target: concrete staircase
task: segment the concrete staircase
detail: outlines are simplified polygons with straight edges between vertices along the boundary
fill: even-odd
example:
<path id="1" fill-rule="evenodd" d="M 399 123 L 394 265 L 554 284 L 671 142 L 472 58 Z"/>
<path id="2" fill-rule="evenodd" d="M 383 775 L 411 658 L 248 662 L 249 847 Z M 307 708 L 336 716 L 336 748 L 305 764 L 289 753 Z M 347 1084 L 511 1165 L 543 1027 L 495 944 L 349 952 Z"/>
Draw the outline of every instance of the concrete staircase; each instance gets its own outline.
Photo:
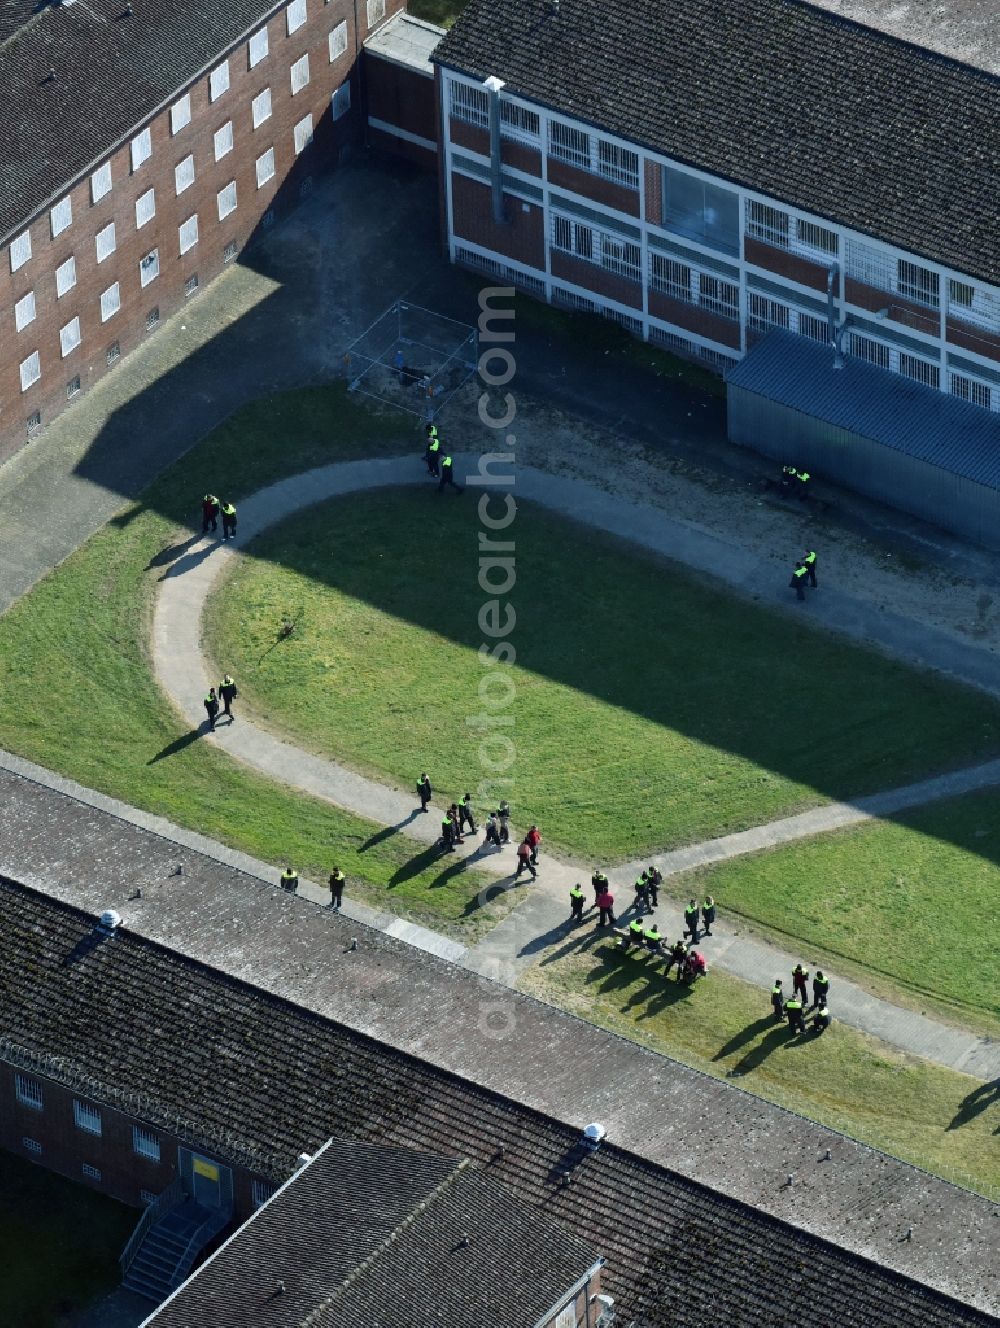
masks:
<path id="1" fill-rule="evenodd" d="M 124 1287 L 156 1302 L 164 1300 L 189 1274 L 200 1252 L 229 1221 L 229 1213 L 200 1206 L 188 1197 L 159 1215 L 142 1235 L 123 1278 Z"/>

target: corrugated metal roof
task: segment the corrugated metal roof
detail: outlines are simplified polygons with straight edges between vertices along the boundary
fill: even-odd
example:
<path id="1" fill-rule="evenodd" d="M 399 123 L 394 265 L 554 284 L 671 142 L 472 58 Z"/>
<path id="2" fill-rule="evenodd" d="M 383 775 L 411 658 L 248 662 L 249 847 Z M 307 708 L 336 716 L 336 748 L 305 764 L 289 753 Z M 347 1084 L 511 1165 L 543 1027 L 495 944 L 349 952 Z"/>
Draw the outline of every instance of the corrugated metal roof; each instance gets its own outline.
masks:
<path id="1" fill-rule="evenodd" d="M 1000 488 L 1000 416 L 944 393 L 846 355 L 843 369 L 833 370 L 834 349 L 790 333 L 775 330 L 759 342 L 726 376 L 727 383 L 865 437 L 957 475 L 994 488 Z"/>

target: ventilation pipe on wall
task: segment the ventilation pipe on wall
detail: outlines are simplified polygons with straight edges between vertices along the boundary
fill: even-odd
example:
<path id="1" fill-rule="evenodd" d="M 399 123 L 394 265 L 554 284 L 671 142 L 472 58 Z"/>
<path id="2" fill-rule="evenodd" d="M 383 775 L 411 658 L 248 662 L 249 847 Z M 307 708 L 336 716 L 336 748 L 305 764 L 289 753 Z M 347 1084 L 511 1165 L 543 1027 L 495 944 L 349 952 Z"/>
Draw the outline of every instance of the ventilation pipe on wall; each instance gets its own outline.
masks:
<path id="1" fill-rule="evenodd" d="M 501 169 L 500 100 L 500 92 L 505 85 L 503 80 L 492 76 L 485 80 L 484 85 L 489 95 L 490 159 L 491 167 L 491 186 L 493 217 L 494 223 L 503 224 L 507 221 L 504 208 Z"/>

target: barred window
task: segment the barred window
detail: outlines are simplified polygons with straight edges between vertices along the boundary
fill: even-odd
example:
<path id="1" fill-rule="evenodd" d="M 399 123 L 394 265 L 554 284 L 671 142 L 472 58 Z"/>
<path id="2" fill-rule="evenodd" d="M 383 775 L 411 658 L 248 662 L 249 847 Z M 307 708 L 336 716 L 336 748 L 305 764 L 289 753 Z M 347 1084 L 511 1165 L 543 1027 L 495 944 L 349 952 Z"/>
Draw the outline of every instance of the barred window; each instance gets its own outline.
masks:
<path id="1" fill-rule="evenodd" d="M 852 356 L 880 368 L 888 369 L 890 365 L 890 354 L 888 346 L 873 339 L 854 333 L 850 333 L 850 352 Z"/>
<path id="2" fill-rule="evenodd" d="M 799 312 L 798 317 L 798 330 L 799 334 L 822 344 L 830 345 L 831 341 L 829 322 L 827 318 Z"/>
<path id="3" fill-rule="evenodd" d="M 591 162 L 590 139 L 589 133 L 558 121 L 552 120 L 549 126 L 549 152 L 551 156 L 568 163 L 589 170 Z"/>
<path id="4" fill-rule="evenodd" d="M 15 1076 L 15 1095 L 18 1102 L 40 1112 L 44 1107 L 44 1098 L 41 1084 L 36 1080 L 17 1072 Z"/>
<path id="5" fill-rule="evenodd" d="M 138 1155 L 156 1161 L 160 1161 L 160 1142 L 156 1135 L 138 1126 L 133 1126 L 133 1151 Z"/>
<path id="6" fill-rule="evenodd" d="M 554 219 L 553 243 L 555 248 L 593 262 L 594 252 L 594 235 L 590 226 L 556 215 Z"/>
<path id="7" fill-rule="evenodd" d="M 650 280 L 653 289 L 672 298 L 691 304 L 694 298 L 692 288 L 692 270 L 690 266 L 657 253 L 650 253 Z"/>
<path id="8" fill-rule="evenodd" d="M 732 321 L 739 321 L 740 313 L 739 286 L 712 275 L 700 272 L 698 277 L 699 291 L 699 304 L 709 311 Z"/>
<path id="9" fill-rule="evenodd" d="M 74 1099 L 74 1119 L 78 1128 L 88 1133 L 99 1136 L 102 1134 L 102 1117 L 99 1109 L 89 1104 Z"/>
<path id="10" fill-rule="evenodd" d="M 828 255 L 836 255 L 839 250 L 839 237 L 837 233 L 829 229 L 803 219 L 798 219 L 796 225 L 797 239 L 800 244 Z"/>
<path id="11" fill-rule="evenodd" d="M 602 233 L 601 240 L 601 265 L 606 269 L 626 278 L 637 282 L 641 280 L 641 251 L 639 245 L 610 236 Z"/>
<path id="12" fill-rule="evenodd" d="M 751 292 L 748 298 L 748 325 L 751 331 L 764 332 L 773 327 L 788 328 L 790 324 L 790 311 L 788 307 L 761 295 Z"/>
<path id="13" fill-rule="evenodd" d="M 974 305 L 975 293 L 975 288 L 972 284 L 953 279 L 949 283 L 949 300 L 950 304 L 965 308 L 970 308 Z"/>
<path id="14" fill-rule="evenodd" d="M 914 301 L 935 309 L 939 308 L 939 279 L 938 274 L 906 260 L 899 259 L 897 265 L 897 289 L 899 294 Z"/>
<path id="15" fill-rule="evenodd" d="M 939 366 L 916 356 L 901 352 L 899 358 L 899 371 L 901 375 L 935 389 L 940 388 L 940 370 Z"/>
<path id="16" fill-rule="evenodd" d="M 451 115 L 457 119 L 484 128 L 489 128 L 489 98 L 485 89 L 470 86 L 464 83 L 452 82 L 450 95 Z"/>
<path id="17" fill-rule="evenodd" d="M 274 1186 L 264 1180 L 256 1179 L 251 1179 L 251 1197 L 255 1208 L 262 1206 L 275 1192 Z"/>
<path id="18" fill-rule="evenodd" d="M 789 248 L 789 216 L 786 212 L 754 200 L 747 200 L 746 209 L 747 233 L 752 237 L 774 246 L 782 248 Z"/>
<path id="19" fill-rule="evenodd" d="M 632 189 L 639 189 L 639 159 L 637 153 L 602 139 L 598 141 L 598 167 L 599 173 L 609 179 Z"/>
<path id="20" fill-rule="evenodd" d="M 101 1170 L 90 1164 L 84 1163 L 81 1166 L 82 1175 L 99 1182 L 102 1178 Z"/>
<path id="21" fill-rule="evenodd" d="M 992 405 L 992 395 L 990 386 L 986 384 L 962 375 L 952 373 L 950 377 L 950 390 L 951 394 L 972 404 L 990 410 Z"/>
<path id="22" fill-rule="evenodd" d="M 501 132 L 504 137 L 532 141 L 537 141 L 540 133 L 540 121 L 537 113 L 527 108 L 507 100 L 500 100 L 500 116 Z"/>

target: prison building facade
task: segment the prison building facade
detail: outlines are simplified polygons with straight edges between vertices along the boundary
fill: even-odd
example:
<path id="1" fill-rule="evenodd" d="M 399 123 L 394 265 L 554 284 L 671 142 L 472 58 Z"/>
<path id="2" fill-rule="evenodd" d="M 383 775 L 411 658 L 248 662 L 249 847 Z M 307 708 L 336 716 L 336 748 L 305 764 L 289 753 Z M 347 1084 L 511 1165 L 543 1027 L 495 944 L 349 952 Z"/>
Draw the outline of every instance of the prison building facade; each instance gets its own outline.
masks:
<path id="1" fill-rule="evenodd" d="M 1000 256 L 995 183 L 1000 176 L 1000 83 L 994 70 L 972 67 L 794 0 L 656 0 L 638 10 L 622 0 L 513 0 L 501 9 L 486 0 L 475 0 L 436 50 L 445 239 L 452 261 L 522 288 L 557 306 L 601 313 L 643 339 L 726 370 L 774 327 L 829 346 L 836 339 L 848 355 L 989 410 L 1000 411 Z"/>
<path id="2" fill-rule="evenodd" d="M 359 54 L 363 41 L 400 7 L 400 0 L 289 0 L 278 7 L 263 0 L 247 0 L 207 13 L 189 1 L 146 0 L 134 6 L 100 0 L 95 6 L 14 6 L 7 42 L 0 42 L 0 128 L 5 150 L 0 195 L 0 460 L 42 429 L 72 400 L 110 371 L 230 263 L 286 202 L 295 201 L 317 167 L 336 159 L 361 137 Z"/>

